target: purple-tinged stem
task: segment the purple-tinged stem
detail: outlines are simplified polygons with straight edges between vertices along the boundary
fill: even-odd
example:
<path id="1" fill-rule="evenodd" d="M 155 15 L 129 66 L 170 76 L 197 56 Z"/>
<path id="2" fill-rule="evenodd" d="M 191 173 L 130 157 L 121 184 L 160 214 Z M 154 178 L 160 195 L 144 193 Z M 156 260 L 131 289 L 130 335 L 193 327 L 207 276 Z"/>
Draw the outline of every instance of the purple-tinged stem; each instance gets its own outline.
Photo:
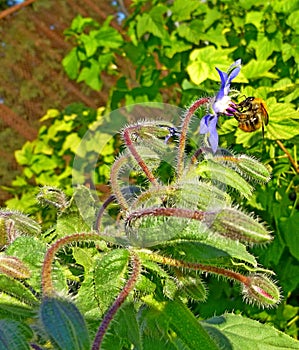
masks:
<path id="1" fill-rule="evenodd" d="M 157 254 L 148 254 L 151 260 L 162 264 L 176 267 L 189 269 L 196 270 L 200 270 L 206 272 L 224 276 L 228 278 L 236 280 L 245 285 L 249 284 L 248 283 L 248 277 L 241 274 L 237 272 L 227 269 L 215 266 L 206 265 L 206 264 L 188 262 L 167 257 L 162 256 Z"/>
<path id="2" fill-rule="evenodd" d="M 132 141 L 131 136 L 130 134 L 140 127 L 140 126 L 132 125 L 134 126 L 129 126 L 123 130 L 123 138 L 129 150 L 147 177 L 150 182 L 155 186 L 158 186 L 158 182 L 155 177 L 142 158 L 136 149 Z"/>
<path id="3" fill-rule="evenodd" d="M 121 191 L 121 189 L 118 176 L 120 171 L 123 166 L 127 164 L 130 157 L 127 155 L 122 155 L 122 156 L 117 159 L 116 159 L 111 168 L 110 177 L 110 184 L 113 192 L 118 202 L 122 209 L 122 210 L 127 211 L 129 206 L 126 200 Z"/>
<path id="4" fill-rule="evenodd" d="M 137 211 L 133 212 L 128 215 L 126 219 L 125 226 L 130 226 L 130 223 L 135 220 L 139 219 L 145 216 L 158 216 L 175 217 L 179 217 L 188 219 L 192 219 L 200 221 L 202 221 L 208 213 L 199 210 L 195 210 L 180 208 L 168 208 L 163 207 L 159 208 L 150 208 Z"/>
<path id="5" fill-rule="evenodd" d="M 41 347 L 36 344 L 30 343 L 30 347 L 35 350 L 43 350 Z"/>
<path id="6" fill-rule="evenodd" d="M 109 196 L 102 205 L 99 210 L 96 217 L 96 221 L 94 225 L 94 229 L 97 231 L 99 231 L 100 230 L 101 222 L 102 217 L 105 210 L 108 206 L 111 203 L 116 199 L 114 194 L 113 194 Z"/>
<path id="7" fill-rule="evenodd" d="M 129 294 L 133 289 L 136 283 L 141 271 L 141 262 L 138 256 L 133 252 L 131 252 L 131 259 L 132 271 L 131 275 L 126 284 L 104 317 L 95 337 L 94 342 L 92 346 L 92 350 L 99 350 L 101 346 L 103 339 L 112 320 L 118 310 L 126 299 Z"/>
<path id="8" fill-rule="evenodd" d="M 100 236 L 96 233 L 79 233 L 75 234 L 69 235 L 58 240 L 53 244 L 50 247 L 47 251 L 44 260 L 42 270 L 42 291 L 44 297 L 49 297 L 54 296 L 55 292 L 52 279 L 52 264 L 56 254 L 59 249 L 63 246 L 67 244 L 79 241 L 90 240 L 99 240 Z"/>
<path id="9" fill-rule="evenodd" d="M 184 155 L 187 136 L 187 134 L 190 122 L 193 115 L 196 111 L 200 107 L 204 104 L 208 103 L 210 99 L 208 98 L 201 98 L 193 103 L 188 109 L 185 114 L 180 135 L 180 136 L 177 161 L 177 172 L 178 178 L 180 178 L 183 172 L 184 164 Z"/>

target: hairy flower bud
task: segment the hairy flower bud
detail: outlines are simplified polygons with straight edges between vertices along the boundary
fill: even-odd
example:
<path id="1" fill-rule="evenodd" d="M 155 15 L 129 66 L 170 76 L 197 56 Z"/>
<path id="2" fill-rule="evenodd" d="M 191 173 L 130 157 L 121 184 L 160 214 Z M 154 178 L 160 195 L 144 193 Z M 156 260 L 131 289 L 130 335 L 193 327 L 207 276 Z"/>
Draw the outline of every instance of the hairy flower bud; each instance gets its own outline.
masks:
<path id="1" fill-rule="evenodd" d="M 273 307 L 279 303 L 281 299 L 280 294 L 280 290 L 270 278 L 265 275 L 261 274 L 253 274 L 247 277 L 247 281 L 248 282 L 244 283 L 242 292 L 245 300 L 249 303 L 257 304 L 260 307 L 264 307 L 269 308 Z"/>
<path id="2" fill-rule="evenodd" d="M 237 165 L 240 170 L 245 174 L 251 178 L 257 181 L 262 182 L 268 182 L 270 179 L 270 174 L 266 166 L 261 163 L 257 160 L 251 157 L 249 157 L 245 155 L 240 155 L 237 159 Z"/>
<path id="3" fill-rule="evenodd" d="M 245 243 L 264 243 L 270 241 L 272 238 L 266 228 L 259 222 L 250 216 L 234 208 L 223 208 L 218 212 L 214 214 L 209 214 L 207 219 L 211 228 L 218 233 L 229 238 L 238 240 Z"/>
<path id="4" fill-rule="evenodd" d="M 55 187 L 47 186 L 45 186 L 40 189 L 39 195 L 38 193 L 37 197 L 38 201 L 43 205 L 50 205 L 55 207 L 61 210 L 65 209 L 67 207 L 68 203 L 65 193 L 61 190 Z"/>
<path id="5" fill-rule="evenodd" d="M 1 246 L 12 243 L 17 237 L 23 234 L 36 235 L 40 233 L 41 229 L 39 224 L 32 219 L 26 215 L 18 211 L 6 209 L 0 209 L 0 240 Z"/>
<path id="6" fill-rule="evenodd" d="M 22 279 L 29 278 L 31 274 L 29 269 L 25 266 L 23 262 L 19 259 L 17 257 L 11 256 L 0 255 L 0 272 L 7 275 L 8 276 L 13 278 Z"/>

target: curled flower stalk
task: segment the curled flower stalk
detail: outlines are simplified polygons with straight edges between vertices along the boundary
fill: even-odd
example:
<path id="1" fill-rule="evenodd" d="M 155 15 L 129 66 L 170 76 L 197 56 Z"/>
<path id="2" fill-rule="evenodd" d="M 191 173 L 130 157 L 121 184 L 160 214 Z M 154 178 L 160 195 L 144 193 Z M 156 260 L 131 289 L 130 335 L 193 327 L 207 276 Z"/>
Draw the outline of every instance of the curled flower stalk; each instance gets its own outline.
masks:
<path id="1" fill-rule="evenodd" d="M 235 271 L 216 266 L 209 265 L 198 263 L 188 262 L 167 257 L 156 254 L 150 254 L 151 260 L 159 262 L 159 263 L 174 267 L 200 271 L 225 277 L 229 279 L 234 280 L 240 283 L 242 287 L 242 293 L 244 298 L 248 303 L 256 305 L 263 308 L 271 308 L 275 306 L 279 303 L 281 298 L 279 289 L 273 281 L 266 275 L 259 273 L 251 274 L 247 276 Z"/>

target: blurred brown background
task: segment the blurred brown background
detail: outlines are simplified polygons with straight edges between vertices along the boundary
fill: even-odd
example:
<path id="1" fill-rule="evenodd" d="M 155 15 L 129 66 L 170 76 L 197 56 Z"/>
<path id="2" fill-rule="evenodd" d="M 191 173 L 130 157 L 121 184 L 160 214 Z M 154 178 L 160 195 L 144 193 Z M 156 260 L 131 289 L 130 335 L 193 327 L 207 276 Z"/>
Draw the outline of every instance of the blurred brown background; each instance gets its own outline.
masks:
<path id="1" fill-rule="evenodd" d="M 9 194 L 5 190 L 5 186 L 9 186 L 20 170 L 14 158 L 14 151 L 21 148 L 25 141 L 34 139 L 40 126 L 39 120 L 49 108 L 55 108 L 62 109 L 72 102 L 81 102 L 90 107 L 95 108 L 106 104 L 107 95 L 114 79 L 105 75 L 102 91 L 96 92 L 90 89 L 85 85 L 70 81 L 63 70 L 61 62 L 64 57 L 72 47 L 72 43 L 65 40 L 63 31 L 70 26 L 72 19 L 79 14 L 84 17 L 91 17 L 101 23 L 110 15 L 114 16 L 111 24 L 120 31 L 117 19 L 118 11 L 127 11 L 129 1 L 124 5 L 122 1 L 100 0 L 28 0 L 20 4 L 6 9 L 0 12 L 0 31 L 1 35 L 0 46 L 0 141 L 0 206 L 4 205 L 5 200 L 9 198 Z"/>

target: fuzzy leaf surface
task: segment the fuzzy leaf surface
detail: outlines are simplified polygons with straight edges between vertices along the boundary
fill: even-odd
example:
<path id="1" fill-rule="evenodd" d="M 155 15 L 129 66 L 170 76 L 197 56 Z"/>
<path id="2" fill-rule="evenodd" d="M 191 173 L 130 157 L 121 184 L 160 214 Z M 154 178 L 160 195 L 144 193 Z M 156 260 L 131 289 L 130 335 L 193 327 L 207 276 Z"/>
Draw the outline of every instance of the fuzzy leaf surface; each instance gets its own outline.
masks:
<path id="1" fill-rule="evenodd" d="M 259 323 L 259 322 L 241 316 L 239 315 L 227 314 L 223 316 L 215 317 L 201 323 L 205 329 L 221 348 L 236 350 L 247 350 L 258 349 L 262 350 L 299 349 L 299 342 L 271 326 Z"/>

